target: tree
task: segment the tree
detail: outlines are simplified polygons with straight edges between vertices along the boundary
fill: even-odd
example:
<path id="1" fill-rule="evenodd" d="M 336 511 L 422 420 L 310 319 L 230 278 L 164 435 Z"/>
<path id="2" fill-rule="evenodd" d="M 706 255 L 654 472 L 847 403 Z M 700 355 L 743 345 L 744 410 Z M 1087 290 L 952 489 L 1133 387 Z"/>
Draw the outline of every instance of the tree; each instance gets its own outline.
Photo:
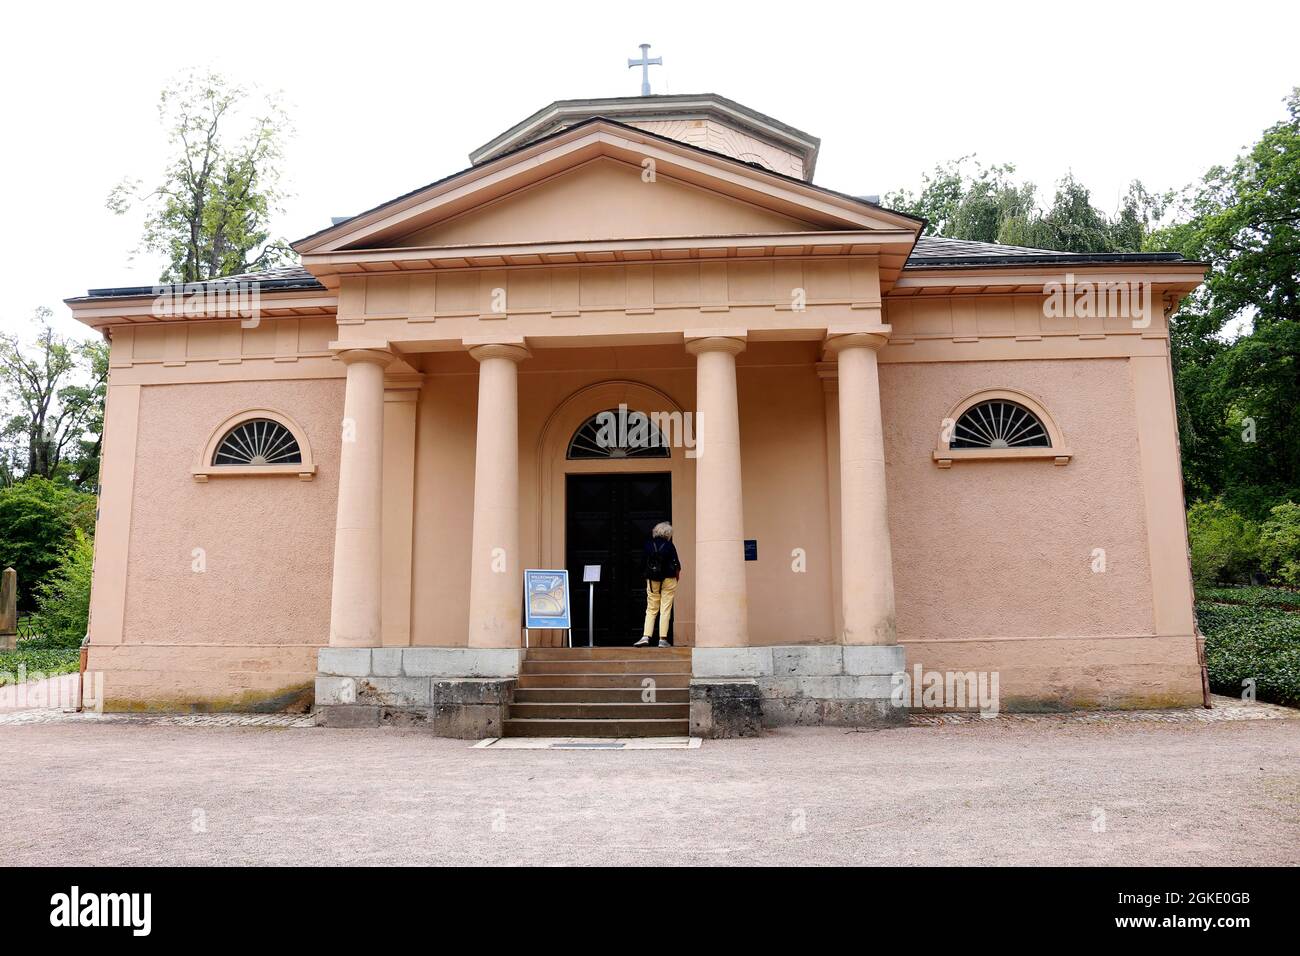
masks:
<path id="1" fill-rule="evenodd" d="M 1180 407 L 1180 428 L 1190 497 L 1218 496 L 1250 517 L 1263 520 L 1275 504 L 1300 498 L 1300 242 L 1300 91 L 1297 87 L 1286 100 L 1286 118 L 1265 131 L 1258 142 L 1229 166 L 1215 166 L 1181 197 L 1180 222 L 1149 237 L 1147 246 L 1169 248 L 1210 264 L 1206 282 L 1182 307 L 1172 321 L 1171 342 Z"/>
<path id="2" fill-rule="evenodd" d="M 974 156 L 965 156 L 934 167 L 933 173 L 923 174 L 920 195 L 903 190 L 885 195 L 885 206 L 927 219 L 926 234 L 984 242 L 1000 242 L 1003 223 L 1026 218 L 1033 211 L 1035 188 L 1030 184 L 1017 184 L 1012 179 L 1015 169 L 1011 163 L 984 167 Z"/>
<path id="3" fill-rule="evenodd" d="M 18 573 L 20 607 L 30 609 L 38 586 L 45 576 L 60 564 L 63 553 L 72 542 L 78 529 L 88 536 L 93 534 L 96 503 L 95 497 L 41 477 L 34 477 L 0 490 L 0 567 L 13 567 Z"/>
<path id="4" fill-rule="evenodd" d="M 1112 217 L 1092 206 L 1090 191 L 1069 173 L 1059 182 L 1051 207 L 1041 211 L 1036 204 L 1036 187 L 1031 183 L 1016 183 L 1012 163 L 985 167 L 970 155 L 935 167 L 933 173 L 923 175 L 923 187 L 917 196 L 905 190 L 886 195 L 885 205 L 928 219 L 927 234 L 951 238 L 1071 252 L 1138 252 L 1149 229 L 1159 220 L 1170 197 L 1152 194 L 1137 181 L 1132 182 L 1117 213 Z"/>
<path id="5" fill-rule="evenodd" d="M 0 334 L 0 385 L 7 410 L 0 428 L 0 484 L 9 484 L 21 477 L 66 478 L 76 487 L 93 488 L 98 478 L 98 462 L 108 364 L 106 343 L 95 341 L 79 341 L 56 334 L 51 325 L 52 311 L 43 307 L 36 312 L 37 333 L 31 345 L 24 345 L 17 335 Z"/>
<path id="6" fill-rule="evenodd" d="M 140 180 L 126 179 L 111 192 L 106 205 L 120 215 L 141 202 L 147 209 L 142 249 L 164 256 L 169 264 L 160 278 L 163 283 L 189 283 L 258 270 L 294 260 L 286 242 L 270 238 L 269 219 L 283 196 L 278 189 L 283 139 L 288 133 L 288 117 L 274 96 L 254 105 L 248 91 L 217 74 L 192 73 L 161 93 L 159 113 L 175 152 L 157 188 L 142 193 Z"/>

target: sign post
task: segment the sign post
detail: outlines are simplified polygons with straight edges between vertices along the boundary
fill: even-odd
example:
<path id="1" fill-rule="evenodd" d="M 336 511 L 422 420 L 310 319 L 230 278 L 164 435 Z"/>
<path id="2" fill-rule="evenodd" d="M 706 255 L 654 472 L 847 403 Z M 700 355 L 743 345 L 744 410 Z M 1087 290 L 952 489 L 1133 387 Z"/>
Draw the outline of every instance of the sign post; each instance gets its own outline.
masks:
<path id="1" fill-rule="evenodd" d="M 594 589 L 595 583 L 599 583 L 601 576 L 601 565 L 584 565 L 584 582 L 589 584 L 588 642 L 588 647 L 594 647 Z"/>
<path id="2" fill-rule="evenodd" d="M 566 631 L 569 647 L 572 642 L 568 570 L 525 569 L 524 574 L 524 611 L 525 645 L 528 646 L 530 629 L 561 629 Z"/>

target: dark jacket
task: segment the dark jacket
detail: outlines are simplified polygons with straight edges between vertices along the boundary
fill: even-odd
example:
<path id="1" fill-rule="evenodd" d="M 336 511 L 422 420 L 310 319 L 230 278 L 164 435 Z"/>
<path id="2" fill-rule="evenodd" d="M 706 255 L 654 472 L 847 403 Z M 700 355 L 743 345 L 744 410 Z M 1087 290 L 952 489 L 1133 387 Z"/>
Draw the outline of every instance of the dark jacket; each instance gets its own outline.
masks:
<path id="1" fill-rule="evenodd" d="M 651 555 L 657 552 L 660 556 L 665 577 L 677 578 L 681 570 L 681 565 L 676 549 L 670 540 L 652 538 L 644 545 L 644 554 L 647 564 Z M 648 569 L 647 570 L 647 578 L 649 578 Z"/>

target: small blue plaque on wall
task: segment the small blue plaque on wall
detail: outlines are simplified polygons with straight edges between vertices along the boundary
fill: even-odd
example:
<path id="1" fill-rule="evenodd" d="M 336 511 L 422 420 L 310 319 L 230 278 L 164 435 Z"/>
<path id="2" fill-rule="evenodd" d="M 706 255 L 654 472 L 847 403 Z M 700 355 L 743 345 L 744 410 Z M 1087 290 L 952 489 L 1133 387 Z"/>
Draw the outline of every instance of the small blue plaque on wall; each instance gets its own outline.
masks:
<path id="1" fill-rule="evenodd" d="M 758 556 L 757 539 L 746 539 L 744 542 L 744 557 L 745 561 L 758 561 Z"/>

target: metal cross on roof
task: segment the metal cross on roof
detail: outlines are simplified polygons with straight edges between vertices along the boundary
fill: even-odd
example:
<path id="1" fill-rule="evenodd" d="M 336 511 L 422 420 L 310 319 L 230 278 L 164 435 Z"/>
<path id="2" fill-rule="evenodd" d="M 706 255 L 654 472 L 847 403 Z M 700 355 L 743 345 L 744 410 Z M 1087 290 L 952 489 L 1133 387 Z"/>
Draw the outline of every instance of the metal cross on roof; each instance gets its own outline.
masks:
<path id="1" fill-rule="evenodd" d="M 649 58 L 648 54 L 651 44 L 639 44 L 642 56 L 638 59 L 628 58 L 628 68 L 639 66 L 642 68 L 642 79 L 641 96 L 647 96 L 651 95 L 648 73 L 648 66 L 653 65 L 662 65 L 662 57 Z"/>

